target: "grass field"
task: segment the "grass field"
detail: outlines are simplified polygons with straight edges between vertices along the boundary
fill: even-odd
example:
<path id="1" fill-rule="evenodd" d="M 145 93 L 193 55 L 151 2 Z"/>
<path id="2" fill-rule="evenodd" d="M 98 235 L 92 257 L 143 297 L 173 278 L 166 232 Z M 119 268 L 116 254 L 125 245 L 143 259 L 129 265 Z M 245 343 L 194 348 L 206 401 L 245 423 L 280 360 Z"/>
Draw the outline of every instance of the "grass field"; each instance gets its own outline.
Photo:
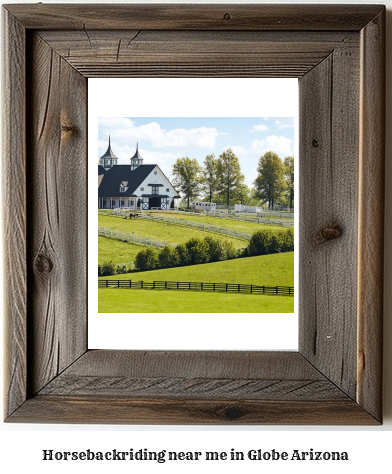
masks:
<path id="1" fill-rule="evenodd" d="M 114 289 L 99 289 L 99 312 L 108 313 L 188 313 L 192 312 L 205 313 L 289 313 L 294 311 L 294 297 L 239 294 L 175 291 Z M 157 281 L 185 281 L 250 284 L 272 286 L 294 286 L 294 252 L 236 259 L 206 264 L 116 275 L 101 278 L 114 280 Z M 183 243 L 193 237 L 203 238 L 212 234 L 205 231 L 141 219 L 131 220 L 99 215 L 100 226 L 145 236 L 170 243 Z M 99 263 L 103 263 L 111 260 L 115 263 L 123 263 L 132 262 L 143 247 L 99 236 Z M 203 217 L 186 216 L 187 219 L 251 233 L 264 227 L 277 230 L 282 228 L 238 221 Z M 214 234 L 218 238 L 229 241 L 237 248 L 247 247 L 247 242 Z"/>
<path id="2" fill-rule="evenodd" d="M 217 217 L 207 216 L 204 214 L 195 215 L 184 213 L 179 213 L 161 214 L 155 211 L 153 215 L 160 215 L 166 217 L 171 217 L 177 219 L 182 219 L 194 222 L 198 222 L 202 224 L 207 224 L 230 229 L 246 232 L 253 232 L 264 228 L 273 230 L 282 229 L 282 226 L 276 226 L 268 224 L 261 224 L 236 220 L 230 217 Z M 283 219 L 277 219 L 280 220 L 285 220 Z"/>
<path id="3" fill-rule="evenodd" d="M 98 236 L 98 264 L 102 264 L 111 261 L 114 263 L 127 263 L 134 262 L 136 256 L 139 251 L 145 248 L 141 246 L 127 243 L 104 237 Z"/>
<path id="4" fill-rule="evenodd" d="M 294 286 L 294 251 L 285 253 L 252 257 L 237 259 L 205 264 L 174 268 L 131 273 L 106 277 L 102 277 L 102 279 L 146 281 L 183 281 L 240 283 L 247 284 L 274 286 Z"/>
<path id="5" fill-rule="evenodd" d="M 267 229 L 274 230 L 283 229 L 279 226 L 267 225 L 229 219 L 205 216 L 204 214 L 198 215 L 188 215 L 183 213 L 175 214 L 177 213 L 161 214 L 155 211 L 152 215 L 157 216 L 170 217 L 174 219 L 196 222 L 234 230 L 251 233 L 264 228 Z M 148 223 L 153 223 L 153 221 L 148 221 L 144 219 L 124 219 L 118 216 L 98 215 L 99 225 L 104 225 L 100 223 L 100 219 L 109 219 L 104 222 L 122 221 L 122 225 L 129 226 L 138 223 L 144 223 L 148 225 Z M 172 224 L 157 223 L 164 226 L 177 227 L 181 228 L 182 227 Z M 105 224 L 106 228 L 110 226 Z"/>
<path id="6" fill-rule="evenodd" d="M 194 237 L 198 237 L 202 239 L 208 235 L 213 235 L 205 231 L 194 229 L 189 227 L 185 228 L 180 226 L 147 220 L 141 219 L 124 219 L 116 217 L 104 216 L 99 215 L 98 222 L 98 226 L 115 229 L 148 237 L 152 239 L 174 244 L 183 243 Z M 235 248 L 247 247 L 247 242 L 243 240 L 235 239 L 218 234 L 212 234 L 224 240 L 231 242 Z"/>
<path id="7" fill-rule="evenodd" d="M 239 294 L 175 291 L 140 290 L 118 289 L 99 289 L 99 313 L 106 313 L 229 313 L 290 313 L 294 311 L 294 297 L 252 295 L 243 295 Z"/>

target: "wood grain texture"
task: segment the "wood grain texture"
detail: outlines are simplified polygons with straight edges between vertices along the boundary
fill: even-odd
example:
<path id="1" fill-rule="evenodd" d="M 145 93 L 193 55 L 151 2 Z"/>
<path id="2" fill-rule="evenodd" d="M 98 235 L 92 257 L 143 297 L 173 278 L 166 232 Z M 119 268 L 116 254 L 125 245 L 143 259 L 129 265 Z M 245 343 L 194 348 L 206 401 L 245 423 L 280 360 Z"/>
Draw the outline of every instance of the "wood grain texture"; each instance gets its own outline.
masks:
<path id="1" fill-rule="evenodd" d="M 30 131 L 28 224 L 29 228 L 29 238 L 30 325 L 29 351 L 33 362 L 30 366 L 29 387 L 32 395 L 86 351 L 87 284 L 86 265 L 87 245 L 86 187 L 87 171 L 86 134 L 86 79 L 72 68 L 34 33 L 30 38 L 32 61 L 30 90 L 31 100 Z"/>
<path id="2" fill-rule="evenodd" d="M 26 355 L 27 334 L 26 327 L 27 307 L 26 216 L 26 145 L 25 60 L 25 32 L 19 21 L 4 11 L 3 20 L 3 84 L 2 105 L 3 139 L 2 156 L 3 202 L 4 270 L 5 349 L 6 354 L 4 387 L 5 391 L 4 415 L 8 416 L 25 401 L 27 372 Z M 7 51 L 14 51 L 11 55 Z"/>
<path id="3" fill-rule="evenodd" d="M 357 396 L 358 402 L 378 419 L 382 419 L 382 325 L 383 299 L 383 258 L 384 214 L 384 174 L 385 134 L 385 14 L 383 11 L 361 31 L 361 98 L 360 119 L 361 123 L 360 146 L 359 213 L 359 233 L 358 258 L 359 262 L 358 283 L 358 379 Z"/>
<path id="4" fill-rule="evenodd" d="M 215 76 L 237 76 L 252 75 L 268 77 L 301 77 L 338 46 L 355 40 L 357 33 L 339 32 L 318 35 L 312 32 L 292 32 L 284 35 L 280 32 L 211 32 L 195 31 L 191 32 L 175 31 L 107 31 L 85 30 L 80 32 L 46 31 L 39 32 L 42 39 L 61 55 L 74 67 L 86 77 L 122 77 L 146 75 L 169 76 L 173 75 L 186 76 L 201 76 L 207 74 Z"/>
<path id="5" fill-rule="evenodd" d="M 18 17 L 26 28 L 39 29 L 67 29 L 71 30 L 94 29 L 116 29 L 211 30 L 283 30 L 287 31 L 306 30 L 314 31 L 325 30 L 334 31 L 339 30 L 356 31 L 364 27 L 382 9 L 381 5 L 315 5 L 286 5 L 282 4 L 268 5 L 169 5 L 146 5 L 80 4 L 76 5 L 68 4 L 57 5 L 41 4 L 18 4 L 5 6 L 11 13 Z"/>
<path id="6" fill-rule="evenodd" d="M 308 362 L 301 354 L 293 352 L 232 352 L 210 351 L 125 351 L 93 350 L 80 357 L 76 362 L 40 391 L 40 395 L 68 395 L 77 396 L 94 395 L 98 391 L 100 395 L 139 398 L 195 398 L 210 399 L 217 398 L 258 400 L 344 400 L 346 395 L 312 366 Z"/>
<path id="7" fill-rule="evenodd" d="M 7 340 L 6 421 L 24 422 L 262 424 L 376 424 L 381 422 L 382 221 L 384 132 L 384 6 L 272 5 L 187 5 L 35 5 L 5 6 L 5 139 L 6 265 L 14 268 L 6 292 Z M 86 351 L 86 106 L 87 76 L 200 77 L 236 76 L 265 77 L 276 75 L 300 77 L 301 127 L 300 309 L 301 313 L 300 353 L 287 353 Z M 25 28 L 32 28 L 25 42 Z"/>
<path id="8" fill-rule="evenodd" d="M 264 378 L 268 379 L 275 378 L 294 380 L 324 380 L 324 376 L 310 364 L 299 352 L 281 352 L 269 351 L 265 352 L 253 351 L 249 352 L 239 351 L 152 351 L 90 350 L 74 363 L 67 371 L 67 375 L 77 376 L 130 377 L 188 377 L 221 378 Z"/>
<path id="9" fill-rule="evenodd" d="M 196 397 L 203 399 L 225 398 L 232 400 L 242 399 L 255 400 L 326 400 L 330 401 L 347 399 L 346 395 L 328 380 L 321 381 L 309 380 L 287 380 L 254 378 L 256 379 L 212 379 L 204 377 L 161 377 L 157 378 L 145 377 L 130 378 L 126 377 L 80 376 L 70 376 L 62 374 L 40 392 L 41 395 L 94 396 L 98 391 L 101 396 L 131 397 L 135 400 L 142 397 L 183 399 Z"/>
<path id="10" fill-rule="evenodd" d="M 359 114 L 359 49 L 342 47 L 337 49 L 299 82 L 300 94 L 300 240 L 300 351 L 324 374 L 355 399 L 356 389 L 356 337 L 357 305 L 356 298 L 358 207 L 358 169 L 359 131 L 357 118 Z M 329 240 L 321 238 L 323 230 L 334 227 L 339 228 L 339 237 Z"/>
<path id="11" fill-rule="evenodd" d="M 28 401 L 7 421 L 16 422 L 53 423 L 85 423 L 148 424 L 152 425 L 167 424 L 238 425 L 269 425 L 273 424 L 284 425 L 374 425 L 378 423 L 355 402 L 349 399 L 339 401 L 247 400 L 249 399 L 235 400 L 222 399 L 204 400 L 199 398 L 191 399 L 154 399 L 99 396 L 74 397 L 70 396 L 38 396 Z"/>

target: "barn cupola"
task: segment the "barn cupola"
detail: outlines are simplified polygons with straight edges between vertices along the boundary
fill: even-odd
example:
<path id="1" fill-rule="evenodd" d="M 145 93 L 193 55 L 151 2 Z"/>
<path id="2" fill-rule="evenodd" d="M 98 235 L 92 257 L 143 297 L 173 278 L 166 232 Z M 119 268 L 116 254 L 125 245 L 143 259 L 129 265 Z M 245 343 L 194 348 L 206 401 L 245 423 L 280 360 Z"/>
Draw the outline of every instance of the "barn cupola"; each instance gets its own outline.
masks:
<path id="1" fill-rule="evenodd" d="M 109 136 L 109 141 L 108 148 L 104 155 L 99 159 L 99 164 L 104 167 L 105 171 L 111 168 L 112 166 L 117 165 L 117 161 L 118 159 L 111 150 L 110 135 Z"/>
<path id="2" fill-rule="evenodd" d="M 136 151 L 134 155 L 130 160 L 131 164 L 131 170 L 133 170 L 137 168 L 139 166 L 143 164 L 143 159 L 140 155 L 138 149 L 138 142 L 136 146 Z"/>

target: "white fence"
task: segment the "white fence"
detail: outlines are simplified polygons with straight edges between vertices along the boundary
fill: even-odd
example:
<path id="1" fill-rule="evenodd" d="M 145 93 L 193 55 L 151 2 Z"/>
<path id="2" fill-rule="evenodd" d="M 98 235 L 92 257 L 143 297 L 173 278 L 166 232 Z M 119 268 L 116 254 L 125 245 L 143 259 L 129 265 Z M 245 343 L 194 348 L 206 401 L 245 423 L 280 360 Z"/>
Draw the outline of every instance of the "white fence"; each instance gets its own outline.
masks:
<path id="1" fill-rule="evenodd" d="M 98 236 L 101 236 L 129 243 L 132 243 L 143 246 L 148 246 L 158 248 L 163 248 L 167 243 L 165 242 L 154 240 L 148 237 L 137 235 L 133 233 L 129 233 L 120 231 L 115 229 L 111 229 L 103 227 L 98 227 Z"/>
<path id="2" fill-rule="evenodd" d="M 235 204 L 235 212 L 257 213 L 261 213 L 262 212 L 262 208 L 260 207 L 250 206 L 239 204 Z"/>

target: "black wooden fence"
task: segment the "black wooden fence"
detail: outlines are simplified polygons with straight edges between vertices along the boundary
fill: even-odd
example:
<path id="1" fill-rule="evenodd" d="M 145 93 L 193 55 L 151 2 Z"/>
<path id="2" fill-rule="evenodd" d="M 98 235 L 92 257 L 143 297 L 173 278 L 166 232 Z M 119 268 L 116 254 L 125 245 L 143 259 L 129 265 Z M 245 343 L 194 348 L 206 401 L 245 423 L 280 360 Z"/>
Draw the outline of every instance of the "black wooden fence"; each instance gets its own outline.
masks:
<path id="1" fill-rule="evenodd" d="M 294 296 L 294 287 L 282 286 L 273 286 L 273 287 L 261 285 L 238 284 L 232 283 L 220 283 L 198 282 L 155 281 L 151 282 L 124 280 L 108 280 L 98 279 L 98 288 L 114 288 L 137 289 L 173 290 L 201 291 L 238 293 L 289 296 Z"/>

